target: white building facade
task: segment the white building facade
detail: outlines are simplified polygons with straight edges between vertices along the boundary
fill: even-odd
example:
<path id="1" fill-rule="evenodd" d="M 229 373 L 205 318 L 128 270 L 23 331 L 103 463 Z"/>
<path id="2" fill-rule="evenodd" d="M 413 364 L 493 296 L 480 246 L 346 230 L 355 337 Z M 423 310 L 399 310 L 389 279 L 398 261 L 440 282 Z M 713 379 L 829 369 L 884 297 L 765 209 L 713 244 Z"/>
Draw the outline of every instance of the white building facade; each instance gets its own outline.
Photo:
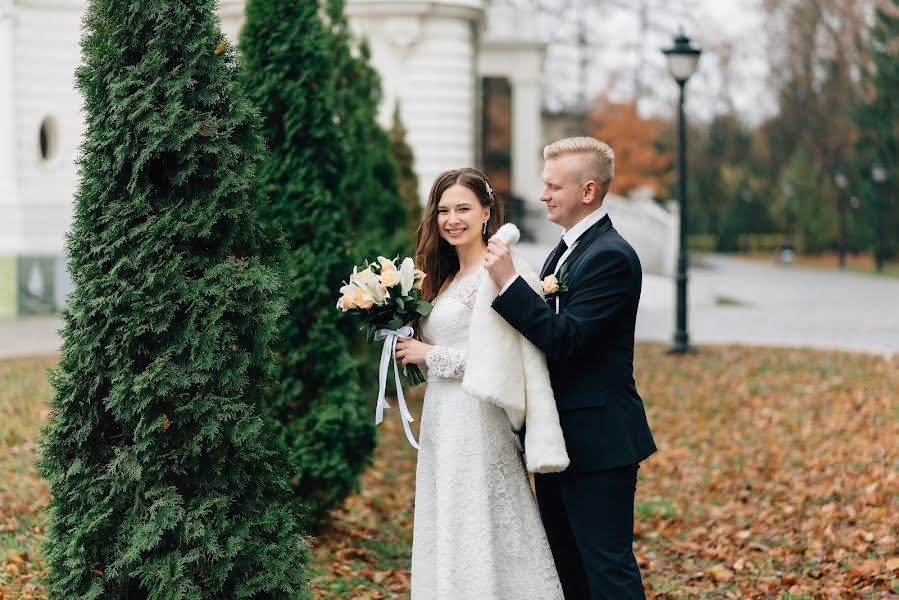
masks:
<path id="1" fill-rule="evenodd" d="M 79 44 L 84 3 L 79 0 L 0 0 L 0 317 L 18 314 L 37 314 L 51 312 L 61 307 L 69 287 L 63 256 L 65 234 L 71 218 L 74 194 L 78 183 L 75 161 L 83 129 L 82 100 L 74 85 L 74 71 L 80 60 Z"/>
<path id="2" fill-rule="evenodd" d="M 381 73 L 384 98 L 379 120 L 388 127 L 394 106 L 399 101 L 420 184 L 420 198 L 424 202 L 434 177 L 444 169 L 480 165 L 481 79 L 486 76 L 508 78 L 512 89 L 512 192 L 537 204 L 541 167 L 541 93 L 545 45 L 534 32 L 532 17 L 495 0 L 427 0 L 348 0 L 347 11 L 352 27 L 370 42 L 373 65 Z M 64 248 L 78 182 L 76 162 L 83 129 L 82 100 L 74 85 L 74 72 L 80 61 L 81 20 L 86 6 L 85 0 L 0 0 L 0 318 L 59 311 L 71 287 L 65 269 Z M 220 0 L 220 12 L 225 35 L 236 43 L 243 20 L 243 0 Z"/>

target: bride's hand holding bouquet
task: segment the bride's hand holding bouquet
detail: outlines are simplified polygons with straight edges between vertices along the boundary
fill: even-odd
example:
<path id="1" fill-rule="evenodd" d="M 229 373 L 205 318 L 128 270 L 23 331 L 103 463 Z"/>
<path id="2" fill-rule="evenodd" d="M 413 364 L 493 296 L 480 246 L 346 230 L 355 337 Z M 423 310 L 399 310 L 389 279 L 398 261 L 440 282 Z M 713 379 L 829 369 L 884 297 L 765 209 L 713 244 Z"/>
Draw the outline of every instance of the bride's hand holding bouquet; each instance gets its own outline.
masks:
<path id="1" fill-rule="evenodd" d="M 376 425 L 383 421 L 383 409 L 390 406 L 386 403 L 386 380 L 390 362 L 393 358 L 397 394 L 408 440 L 417 448 L 408 423 L 414 420 L 406 407 L 396 364 L 396 347 L 399 340 L 412 338 L 414 331 L 409 324 L 420 317 L 429 315 L 432 305 L 421 298 L 423 281 L 427 275 L 415 267 L 413 259 L 406 256 L 397 266 L 399 258 L 391 259 L 379 256 L 376 261 L 366 261 L 361 267 L 355 266 L 349 280 L 340 290 L 341 296 L 337 303 L 337 308 L 362 321 L 370 342 L 384 340 L 379 373 L 379 393 L 376 411 Z M 404 359 L 404 373 L 412 386 L 425 382 L 418 365 Z"/>

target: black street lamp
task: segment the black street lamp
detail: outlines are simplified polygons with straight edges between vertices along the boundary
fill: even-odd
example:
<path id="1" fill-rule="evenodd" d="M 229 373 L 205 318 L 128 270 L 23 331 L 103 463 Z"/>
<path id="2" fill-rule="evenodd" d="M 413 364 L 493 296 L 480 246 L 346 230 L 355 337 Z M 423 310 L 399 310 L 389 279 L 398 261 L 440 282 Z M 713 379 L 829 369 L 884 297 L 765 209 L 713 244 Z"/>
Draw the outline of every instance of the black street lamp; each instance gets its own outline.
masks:
<path id="1" fill-rule="evenodd" d="M 678 135 L 677 169 L 678 177 L 679 235 L 679 251 L 677 264 L 676 327 L 673 344 L 668 352 L 679 354 L 687 353 L 691 351 L 688 341 L 687 324 L 687 270 L 688 266 L 687 241 L 686 160 L 684 97 L 685 83 L 696 70 L 701 50 L 692 46 L 688 37 L 681 33 L 674 40 L 674 47 L 662 50 L 666 57 L 669 71 L 679 86 Z"/>
<path id="2" fill-rule="evenodd" d="M 883 230 L 881 214 L 881 192 L 880 188 L 887 178 L 887 172 L 885 167 L 879 159 L 874 161 L 871 167 L 871 176 L 875 184 L 875 196 L 874 200 L 875 214 L 875 267 L 877 272 L 882 272 L 884 264 L 883 239 Z"/>
<path id="3" fill-rule="evenodd" d="M 840 269 L 844 269 L 846 265 L 846 226 L 845 203 L 845 192 L 849 183 L 849 179 L 842 169 L 838 168 L 834 175 L 834 182 L 838 190 L 837 208 L 838 226 L 838 256 Z"/>

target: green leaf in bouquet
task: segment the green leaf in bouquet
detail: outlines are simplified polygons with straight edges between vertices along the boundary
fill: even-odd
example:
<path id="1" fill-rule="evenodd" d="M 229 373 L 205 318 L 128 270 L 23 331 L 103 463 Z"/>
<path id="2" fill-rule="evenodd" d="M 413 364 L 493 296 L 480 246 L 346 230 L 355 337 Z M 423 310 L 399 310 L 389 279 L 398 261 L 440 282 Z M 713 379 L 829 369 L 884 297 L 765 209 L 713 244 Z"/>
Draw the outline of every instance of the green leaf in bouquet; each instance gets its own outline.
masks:
<path id="1" fill-rule="evenodd" d="M 416 312 L 422 316 L 427 316 L 431 311 L 433 307 L 431 303 L 424 300 L 418 300 L 415 309 Z"/>
<path id="2" fill-rule="evenodd" d="M 411 388 L 425 382 L 424 376 L 417 365 L 412 364 L 403 368 L 403 373 L 409 382 Z"/>
<path id="3" fill-rule="evenodd" d="M 398 330 L 404 326 L 404 322 L 399 318 L 393 318 L 388 324 L 388 328 L 394 330 Z"/>
<path id="4" fill-rule="evenodd" d="M 399 296 L 397 296 L 395 300 L 397 305 L 401 312 L 405 310 L 405 302 L 403 297 Z"/>

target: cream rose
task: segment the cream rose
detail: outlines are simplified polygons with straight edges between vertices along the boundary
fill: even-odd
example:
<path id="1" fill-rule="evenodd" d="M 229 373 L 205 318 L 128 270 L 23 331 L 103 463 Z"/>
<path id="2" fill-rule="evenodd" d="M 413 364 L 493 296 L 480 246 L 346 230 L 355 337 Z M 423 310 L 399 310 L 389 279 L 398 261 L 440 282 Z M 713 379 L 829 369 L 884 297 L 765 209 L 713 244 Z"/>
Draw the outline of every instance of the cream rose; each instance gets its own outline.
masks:
<path id="1" fill-rule="evenodd" d="M 387 288 L 393 287 L 395 285 L 400 282 L 400 277 L 398 271 L 394 268 L 391 270 L 386 270 L 382 269 L 380 276 L 381 282 L 384 287 Z"/>
<path id="2" fill-rule="evenodd" d="M 396 271 L 397 269 L 395 263 L 391 260 L 381 256 L 380 255 L 377 259 L 380 265 L 381 272 L 382 274 L 389 271 Z"/>
<path id="3" fill-rule="evenodd" d="M 354 302 L 351 294 L 345 294 L 338 300 L 337 304 L 337 308 L 341 309 L 344 312 L 357 307 Z"/>
<path id="4" fill-rule="evenodd" d="M 414 271 L 414 280 L 413 289 L 419 290 L 423 290 L 423 282 L 427 275 L 422 271 L 416 268 Z"/>
<path id="5" fill-rule="evenodd" d="M 548 275 L 543 279 L 542 284 L 543 289 L 545 294 L 554 294 L 559 292 L 560 287 L 556 275 Z"/>
<path id="6" fill-rule="evenodd" d="M 382 304 L 387 297 L 389 297 L 386 287 L 381 280 L 382 279 L 369 268 L 359 271 L 354 267 L 354 273 L 351 278 L 351 282 L 363 290 L 375 303 Z"/>
<path id="7" fill-rule="evenodd" d="M 366 310 L 370 308 L 374 305 L 374 301 L 370 294 L 360 288 L 354 292 L 351 301 L 357 308 L 366 309 Z"/>

